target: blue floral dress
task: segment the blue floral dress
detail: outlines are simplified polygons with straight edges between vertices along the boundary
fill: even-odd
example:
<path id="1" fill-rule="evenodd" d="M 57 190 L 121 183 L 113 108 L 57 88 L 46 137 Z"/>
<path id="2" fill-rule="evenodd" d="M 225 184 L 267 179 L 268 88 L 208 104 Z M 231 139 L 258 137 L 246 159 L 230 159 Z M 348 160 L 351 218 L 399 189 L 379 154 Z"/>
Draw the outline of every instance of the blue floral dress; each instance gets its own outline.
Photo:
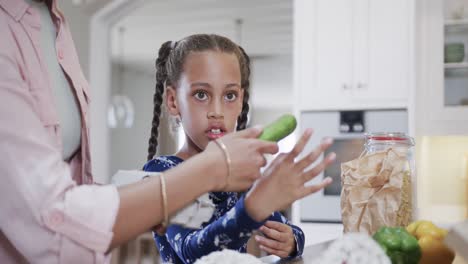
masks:
<path id="1" fill-rule="evenodd" d="M 215 210 L 210 220 L 202 225 L 199 229 L 191 229 L 176 225 L 169 226 L 164 236 L 159 236 L 154 232 L 155 242 L 160 252 L 161 258 L 163 263 L 193 263 L 198 259 L 212 252 L 227 249 L 237 250 L 240 252 L 246 252 L 247 242 L 251 236 L 253 231 L 261 227 L 267 221 L 261 222 L 257 222 L 248 215 L 244 206 L 244 197 L 235 192 L 212 192 L 209 196 L 212 201 L 215 205 Z M 143 169 L 149 172 L 162 172 L 178 165 L 184 161 L 176 156 L 162 156 L 148 162 Z M 296 251 L 288 258 L 294 258 L 302 255 L 305 237 L 301 229 L 289 223 L 287 219 L 279 212 L 274 212 L 267 220 L 280 222 L 288 225 L 292 227 L 296 243 Z"/>

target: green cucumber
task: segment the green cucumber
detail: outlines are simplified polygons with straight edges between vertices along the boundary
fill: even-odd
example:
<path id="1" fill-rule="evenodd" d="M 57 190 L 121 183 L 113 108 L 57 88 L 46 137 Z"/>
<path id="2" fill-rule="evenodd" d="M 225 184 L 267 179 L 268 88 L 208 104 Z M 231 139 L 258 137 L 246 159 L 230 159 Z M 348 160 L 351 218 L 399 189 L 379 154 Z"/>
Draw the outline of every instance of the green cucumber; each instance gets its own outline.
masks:
<path id="1" fill-rule="evenodd" d="M 290 134 L 295 130 L 297 123 L 296 119 L 293 115 L 289 114 L 285 114 L 279 118 L 269 125 L 264 128 L 262 133 L 259 137 L 259 139 L 268 141 L 277 142 Z"/>

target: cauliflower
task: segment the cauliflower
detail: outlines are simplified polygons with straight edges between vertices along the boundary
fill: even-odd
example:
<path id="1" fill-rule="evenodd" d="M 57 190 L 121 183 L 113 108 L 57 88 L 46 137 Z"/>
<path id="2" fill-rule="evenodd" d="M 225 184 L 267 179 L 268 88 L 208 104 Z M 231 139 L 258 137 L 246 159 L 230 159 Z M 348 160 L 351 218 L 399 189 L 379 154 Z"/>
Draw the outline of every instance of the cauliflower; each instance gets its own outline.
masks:
<path id="1" fill-rule="evenodd" d="M 241 253 L 237 251 L 227 249 L 223 249 L 225 250 L 213 252 L 208 255 L 201 258 L 194 263 L 197 264 L 217 264 L 221 263 L 226 264 L 236 264 L 240 263 L 245 264 L 265 264 L 261 260 L 249 254 Z"/>
<path id="2" fill-rule="evenodd" d="M 349 233 L 333 242 L 321 256 L 317 262 L 321 264 L 391 264 L 390 260 L 379 245 L 368 235 L 359 233 Z"/>

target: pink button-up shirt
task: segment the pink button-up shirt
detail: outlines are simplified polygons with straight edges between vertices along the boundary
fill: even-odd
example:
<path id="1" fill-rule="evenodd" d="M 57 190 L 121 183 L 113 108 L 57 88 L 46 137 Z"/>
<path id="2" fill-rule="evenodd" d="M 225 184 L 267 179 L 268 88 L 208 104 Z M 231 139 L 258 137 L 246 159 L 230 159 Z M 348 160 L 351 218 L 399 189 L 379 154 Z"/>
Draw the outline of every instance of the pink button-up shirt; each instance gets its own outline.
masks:
<path id="1" fill-rule="evenodd" d="M 56 6 L 56 0 L 52 1 L 52 15 L 58 31 L 56 42 L 57 59 L 68 78 L 78 101 L 82 117 L 81 142 L 80 152 L 68 163 L 63 161 L 61 141 L 61 129 L 54 101 L 48 72 L 41 54 L 40 41 L 41 22 L 39 13 L 22 0 L 0 0 L 0 228 L 0 263 L 101 263 L 109 260 L 105 253 L 112 239 L 112 231 L 119 205 L 119 197 L 115 186 L 93 186 L 90 163 L 87 114 L 88 110 L 88 85 L 82 73 L 67 23 Z"/>

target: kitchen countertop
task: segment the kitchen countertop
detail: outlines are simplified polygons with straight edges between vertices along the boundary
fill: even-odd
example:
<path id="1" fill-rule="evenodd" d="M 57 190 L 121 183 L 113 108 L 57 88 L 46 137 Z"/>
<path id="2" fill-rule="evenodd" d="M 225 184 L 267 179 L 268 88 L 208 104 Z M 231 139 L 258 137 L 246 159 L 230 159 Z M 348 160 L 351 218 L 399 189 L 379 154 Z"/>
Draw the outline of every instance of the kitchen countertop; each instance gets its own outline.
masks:
<path id="1" fill-rule="evenodd" d="M 317 260 L 320 255 L 326 250 L 331 243 L 333 241 L 325 241 L 327 242 L 317 243 L 319 244 L 310 245 L 305 247 L 304 250 L 302 257 L 297 259 L 291 260 L 281 260 L 279 257 L 275 256 L 270 256 L 262 257 L 261 259 L 264 263 L 273 264 L 287 263 L 304 264 L 313 264 L 317 263 Z"/>
<path id="2" fill-rule="evenodd" d="M 302 257 L 297 259 L 291 260 L 282 260 L 276 256 L 268 256 L 260 258 L 264 263 L 271 264 L 281 264 L 285 263 L 304 264 L 319 264 L 318 259 L 320 256 L 328 247 L 333 241 L 328 241 L 308 246 L 304 248 L 304 252 Z M 455 260 L 454 258 L 453 264 L 468 264 L 461 256 L 457 254 Z"/>

